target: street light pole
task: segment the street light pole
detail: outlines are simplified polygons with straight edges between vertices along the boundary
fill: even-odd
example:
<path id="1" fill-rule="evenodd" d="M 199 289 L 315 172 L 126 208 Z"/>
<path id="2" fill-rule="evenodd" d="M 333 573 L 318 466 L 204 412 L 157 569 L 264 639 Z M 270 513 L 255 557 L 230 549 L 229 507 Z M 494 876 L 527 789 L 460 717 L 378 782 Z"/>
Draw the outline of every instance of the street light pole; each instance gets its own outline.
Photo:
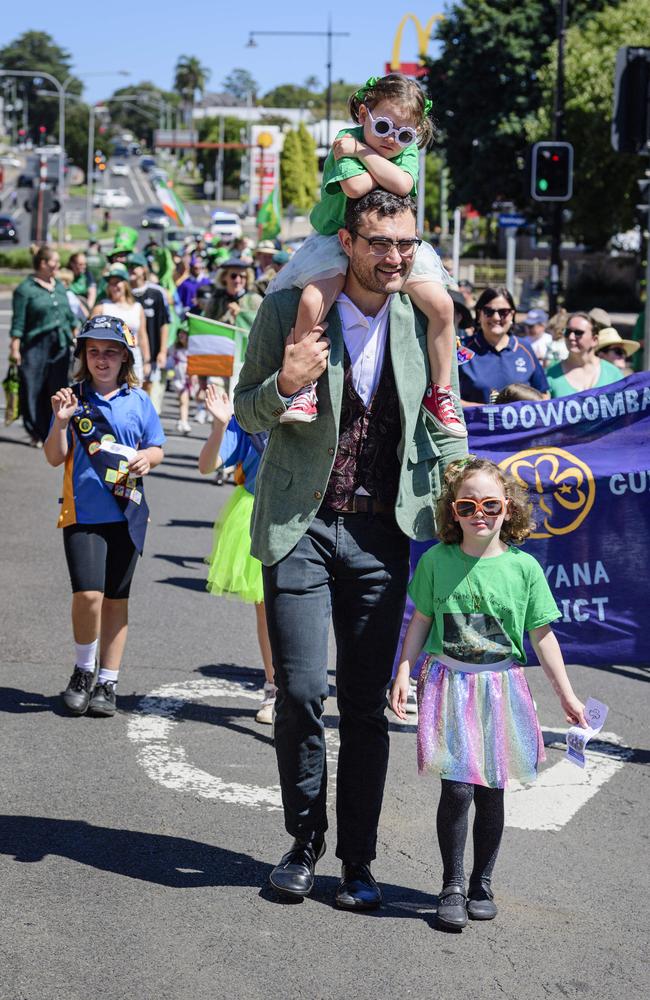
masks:
<path id="1" fill-rule="evenodd" d="M 559 0 L 557 29 L 558 45 L 557 72 L 554 100 L 553 123 L 553 141 L 562 141 L 564 133 L 564 53 L 566 14 L 566 0 Z M 560 202 L 554 202 L 552 210 L 552 227 L 549 296 L 549 315 L 554 315 L 557 311 L 559 294 L 561 287 L 561 250 L 562 228 L 562 206 Z"/>
<path id="2" fill-rule="evenodd" d="M 256 47 L 257 43 L 253 40 L 256 35 L 273 36 L 327 37 L 327 61 L 326 65 L 327 71 L 326 123 L 326 140 L 325 144 L 329 149 L 330 141 L 330 131 L 332 108 L 332 37 L 350 37 L 350 32 L 332 32 L 331 16 L 328 17 L 328 31 L 250 31 L 247 47 Z"/>

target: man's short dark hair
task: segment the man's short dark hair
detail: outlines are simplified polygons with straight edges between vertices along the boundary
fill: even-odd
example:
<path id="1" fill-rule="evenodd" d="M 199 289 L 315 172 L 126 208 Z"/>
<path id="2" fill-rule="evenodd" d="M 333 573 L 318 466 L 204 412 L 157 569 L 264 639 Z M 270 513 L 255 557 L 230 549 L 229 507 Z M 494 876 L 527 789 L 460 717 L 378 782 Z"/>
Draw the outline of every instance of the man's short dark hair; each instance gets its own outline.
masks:
<path id="1" fill-rule="evenodd" d="M 416 206 L 414 200 L 409 196 L 399 196 L 379 188 L 375 188 L 359 199 L 348 199 L 345 213 L 344 228 L 353 233 L 357 232 L 364 213 L 375 211 L 380 218 L 394 216 L 409 212 L 416 218 Z"/>

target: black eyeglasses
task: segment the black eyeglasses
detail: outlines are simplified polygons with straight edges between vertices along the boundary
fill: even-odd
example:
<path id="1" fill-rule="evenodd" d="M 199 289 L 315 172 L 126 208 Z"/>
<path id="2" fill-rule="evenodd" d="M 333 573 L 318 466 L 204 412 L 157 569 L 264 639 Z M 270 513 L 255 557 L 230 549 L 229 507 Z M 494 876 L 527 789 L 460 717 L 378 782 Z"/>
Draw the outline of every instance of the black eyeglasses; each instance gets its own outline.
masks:
<path id="1" fill-rule="evenodd" d="M 245 279 L 245 274 L 241 271 L 232 271 L 234 272 L 230 272 L 227 276 L 232 279 L 239 278 Z"/>
<path id="2" fill-rule="evenodd" d="M 626 358 L 626 353 L 624 349 L 619 347 L 606 347 L 608 348 L 603 348 L 597 353 L 607 353 L 619 358 Z"/>
<path id="3" fill-rule="evenodd" d="M 578 339 L 582 337 L 588 331 L 571 328 L 566 327 L 563 332 L 565 339 L 573 335 Z"/>
<path id="4" fill-rule="evenodd" d="M 362 238 L 368 243 L 370 252 L 374 256 L 382 258 L 389 254 L 393 247 L 396 247 L 401 257 L 405 259 L 412 257 L 423 241 L 418 238 L 397 240 L 381 237 L 375 237 L 369 238 L 357 231 L 352 230 L 353 234 Z"/>
<path id="5" fill-rule="evenodd" d="M 507 318 L 514 313 L 514 309 L 510 307 L 507 308 L 495 309 L 488 306 L 484 306 L 481 311 L 487 316 L 485 317 L 491 318 L 495 316 L 502 320 Z"/>

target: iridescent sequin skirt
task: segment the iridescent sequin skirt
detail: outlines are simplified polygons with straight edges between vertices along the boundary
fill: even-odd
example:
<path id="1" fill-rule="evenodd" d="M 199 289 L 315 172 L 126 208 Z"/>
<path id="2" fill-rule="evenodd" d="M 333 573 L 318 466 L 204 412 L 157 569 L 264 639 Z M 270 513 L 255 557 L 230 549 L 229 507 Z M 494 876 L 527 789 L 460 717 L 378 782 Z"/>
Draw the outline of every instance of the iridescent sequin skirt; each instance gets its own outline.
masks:
<path id="1" fill-rule="evenodd" d="M 418 768 L 420 772 L 433 771 L 445 779 L 493 787 L 504 787 L 511 778 L 528 785 L 535 780 L 539 763 L 545 760 L 543 739 L 523 667 L 513 663 L 506 669 L 481 669 L 468 665 L 468 670 L 452 669 L 431 656 L 425 661 L 418 680 Z"/>

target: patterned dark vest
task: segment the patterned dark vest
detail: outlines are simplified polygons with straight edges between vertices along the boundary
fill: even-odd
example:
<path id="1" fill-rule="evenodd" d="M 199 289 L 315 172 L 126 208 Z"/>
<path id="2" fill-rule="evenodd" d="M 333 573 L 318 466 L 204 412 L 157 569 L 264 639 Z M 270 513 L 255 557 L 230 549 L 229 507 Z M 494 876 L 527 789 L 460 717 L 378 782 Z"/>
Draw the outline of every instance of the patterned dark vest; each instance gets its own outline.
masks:
<path id="1" fill-rule="evenodd" d="M 380 379 L 370 404 L 367 408 L 353 386 L 352 365 L 346 348 L 344 354 L 344 382 L 337 453 L 323 501 L 324 505 L 338 510 L 350 504 L 359 487 L 363 487 L 371 497 L 382 503 L 394 506 L 397 496 L 400 473 L 400 464 L 397 453 L 402 431 L 401 427 L 399 403 L 389 351 L 387 345 Z"/>

